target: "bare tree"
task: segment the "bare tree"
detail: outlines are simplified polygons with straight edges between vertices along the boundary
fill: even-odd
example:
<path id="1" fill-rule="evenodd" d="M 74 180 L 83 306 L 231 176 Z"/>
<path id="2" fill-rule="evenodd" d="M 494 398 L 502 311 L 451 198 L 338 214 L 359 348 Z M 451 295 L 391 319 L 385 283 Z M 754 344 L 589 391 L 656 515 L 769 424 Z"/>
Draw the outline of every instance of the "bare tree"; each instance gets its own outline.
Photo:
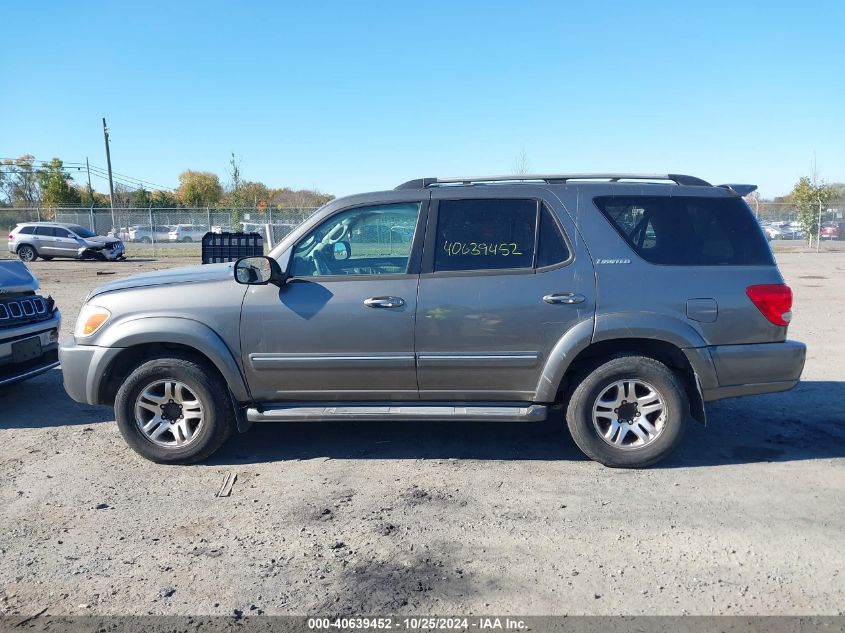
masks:
<path id="1" fill-rule="evenodd" d="M 530 164 L 524 146 L 515 159 L 512 168 L 512 173 L 515 175 L 527 175 L 530 170 Z"/>

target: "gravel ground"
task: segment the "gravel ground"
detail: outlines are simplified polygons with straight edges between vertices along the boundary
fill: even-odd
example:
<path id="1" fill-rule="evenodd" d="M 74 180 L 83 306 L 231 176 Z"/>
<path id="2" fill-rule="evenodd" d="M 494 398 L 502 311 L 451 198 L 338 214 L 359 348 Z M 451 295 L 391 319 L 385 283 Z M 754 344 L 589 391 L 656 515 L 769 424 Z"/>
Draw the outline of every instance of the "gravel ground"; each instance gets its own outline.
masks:
<path id="1" fill-rule="evenodd" d="M 791 336 L 810 345 L 804 383 L 789 393 L 719 402 L 708 406 L 709 425 L 692 425 L 676 455 L 659 467 L 642 471 L 609 470 L 584 459 L 566 434 L 559 416 L 543 424 L 318 424 L 260 425 L 232 440 L 209 464 L 168 468 L 143 461 L 122 443 L 109 408 L 74 404 L 64 395 L 59 370 L 0 392 L 0 614 L 101 614 L 335 614 L 339 613 L 658 614 L 842 614 L 845 610 L 845 575 L 842 552 L 845 496 L 845 254 L 784 253 L 777 257 L 797 299 Z M 52 261 L 32 264 L 33 270 L 64 311 L 66 336 L 87 291 L 101 282 L 132 273 L 171 266 L 175 262 L 135 261 L 114 264 Z M 230 497 L 214 496 L 229 473 L 238 475 Z"/>

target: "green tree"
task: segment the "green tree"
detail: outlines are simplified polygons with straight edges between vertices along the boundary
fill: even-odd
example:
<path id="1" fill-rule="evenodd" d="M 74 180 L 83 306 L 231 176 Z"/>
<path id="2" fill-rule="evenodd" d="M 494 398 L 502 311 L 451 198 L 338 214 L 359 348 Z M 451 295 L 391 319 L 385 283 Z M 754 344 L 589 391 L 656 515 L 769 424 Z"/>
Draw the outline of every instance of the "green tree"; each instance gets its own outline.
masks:
<path id="1" fill-rule="evenodd" d="M 4 191 L 10 204 L 14 206 L 36 206 L 40 200 L 40 193 L 37 172 L 34 167 L 35 156 L 25 154 L 16 159 L 2 161 L 3 172 L 5 170 Z"/>
<path id="2" fill-rule="evenodd" d="M 61 159 L 55 157 L 49 162 L 44 164 L 37 172 L 37 179 L 40 189 L 42 203 L 48 207 L 58 207 L 71 204 L 79 204 L 81 200 L 79 192 L 72 184 L 72 179 L 65 171 Z"/>
<path id="3" fill-rule="evenodd" d="M 172 192 L 163 190 L 153 190 L 150 195 L 150 204 L 155 208 L 175 208 L 179 206 L 179 200 L 176 194 Z"/>
<path id="4" fill-rule="evenodd" d="M 807 177 L 801 177 L 789 195 L 796 209 L 798 221 L 811 246 L 818 233 L 819 207 L 824 208 L 825 203 L 833 196 L 833 190 L 823 182 L 817 182 Z"/>
<path id="5" fill-rule="evenodd" d="M 144 187 L 140 187 L 132 193 L 131 200 L 131 206 L 140 208 L 149 206 L 151 202 L 151 194 Z"/>
<path id="6" fill-rule="evenodd" d="M 235 153 L 231 151 L 229 163 L 229 175 L 230 181 L 227 199 L 228 205 L 232 208 L 231 213 L 231 224 L 236 228 L 241 220 L 242 214 L 241 210 L 245 202 L 243 195 L 240 167 L 240 160 L 236 158 Z"/>
<path id="7" fill-rule="evenodd" d="M 220 181 L 217 175 L 210 172 L 205 172 L 189 170 L 185 170 L 179 176 L 180 185 L 178 191 L 179 199 L 184 206 L 195 207 L 216 205 L 221 199 L 223 191 Z"/>

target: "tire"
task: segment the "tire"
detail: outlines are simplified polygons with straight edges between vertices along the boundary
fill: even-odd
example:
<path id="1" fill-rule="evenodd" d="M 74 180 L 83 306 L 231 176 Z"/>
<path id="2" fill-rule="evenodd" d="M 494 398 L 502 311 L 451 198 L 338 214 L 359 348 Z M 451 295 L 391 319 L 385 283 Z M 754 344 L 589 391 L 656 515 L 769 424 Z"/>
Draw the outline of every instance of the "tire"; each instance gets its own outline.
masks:
<path id="1" fill-rule="evenodd" d="M 193 241 L 191 237 L 184 237 L 181 241 L 181 242 L 186 243 L 192 243 Z"/>
<path id="2" fill-rule="evenodd" d="M 25 244 L 20 246 L 17 251 L 17 253 L 20 259 L 25 262 L 31 262 L 37 260 L 39 255 L 34 247 L 30 245 Z"/>
<path id="3" fill-rule="evenodd" d="M 115 401 L 115 414 L 120 433 L 130 447 L 145 458 L 158 463 L 171 464 L 189 464 L 205 460 L 223 445 L 235 428 L 234 411 L 227 386 L 214 369 L 194 359 L 185 357 L 169 357 L 149 360 L 132 371 L 118 390 Z M 164 423 L 168 428 L 155 439 L 151 438 Z M 146 433 L 142 428 L 144 422 L 151 426 Z M 184 418 L 176 418 L 179 412 L 183 412 Z M 195 414 L 199 407 L 199 423 Z M 175 385 L 168 390 L 167 384 Z M 199 406 L 188 404 L 198 402 Z M 182 438 L 181 445 L 176 442 Z"/>
<path id="4" fill-rule="evenodd" d="M 629 468 L 643 468 L 656 463 L 672 452 L 682 438 L 689 414 L 689 406 L 684 386 L 679 376 L 662 363 L 652 358 L 635 355 L 621 355 L 593 365 L 581 374 L 567 404 L 566 417 L 567 425 L 575 443 L 588 457 L 608 467 Z M 636 404 L 630 401 L 632 388 L 635 394 Z"/>
<path id="5" fill-rule="evenodd" d="M 148 244 L 152 242 L 151 238 L 149 237 L 141 237 L 138 241 L 142 243 Z"/>

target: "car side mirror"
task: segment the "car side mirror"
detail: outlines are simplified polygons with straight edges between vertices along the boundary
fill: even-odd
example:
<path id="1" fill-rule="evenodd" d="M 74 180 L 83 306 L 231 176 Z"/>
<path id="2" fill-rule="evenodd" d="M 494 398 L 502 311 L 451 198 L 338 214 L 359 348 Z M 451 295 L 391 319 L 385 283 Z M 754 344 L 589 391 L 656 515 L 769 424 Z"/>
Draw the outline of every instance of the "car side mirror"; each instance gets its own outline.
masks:
<path id="1" fill-rule="evenodd" d="M 262 256 L 243 257 L 236 261 L 234 267 L 234 276 L 237 283 L 248 285 L 262 285 L 271 284 L 281 287 L 286 283 L 288 276 L 284 273 L 276 260 L 270 257 Z"/>

